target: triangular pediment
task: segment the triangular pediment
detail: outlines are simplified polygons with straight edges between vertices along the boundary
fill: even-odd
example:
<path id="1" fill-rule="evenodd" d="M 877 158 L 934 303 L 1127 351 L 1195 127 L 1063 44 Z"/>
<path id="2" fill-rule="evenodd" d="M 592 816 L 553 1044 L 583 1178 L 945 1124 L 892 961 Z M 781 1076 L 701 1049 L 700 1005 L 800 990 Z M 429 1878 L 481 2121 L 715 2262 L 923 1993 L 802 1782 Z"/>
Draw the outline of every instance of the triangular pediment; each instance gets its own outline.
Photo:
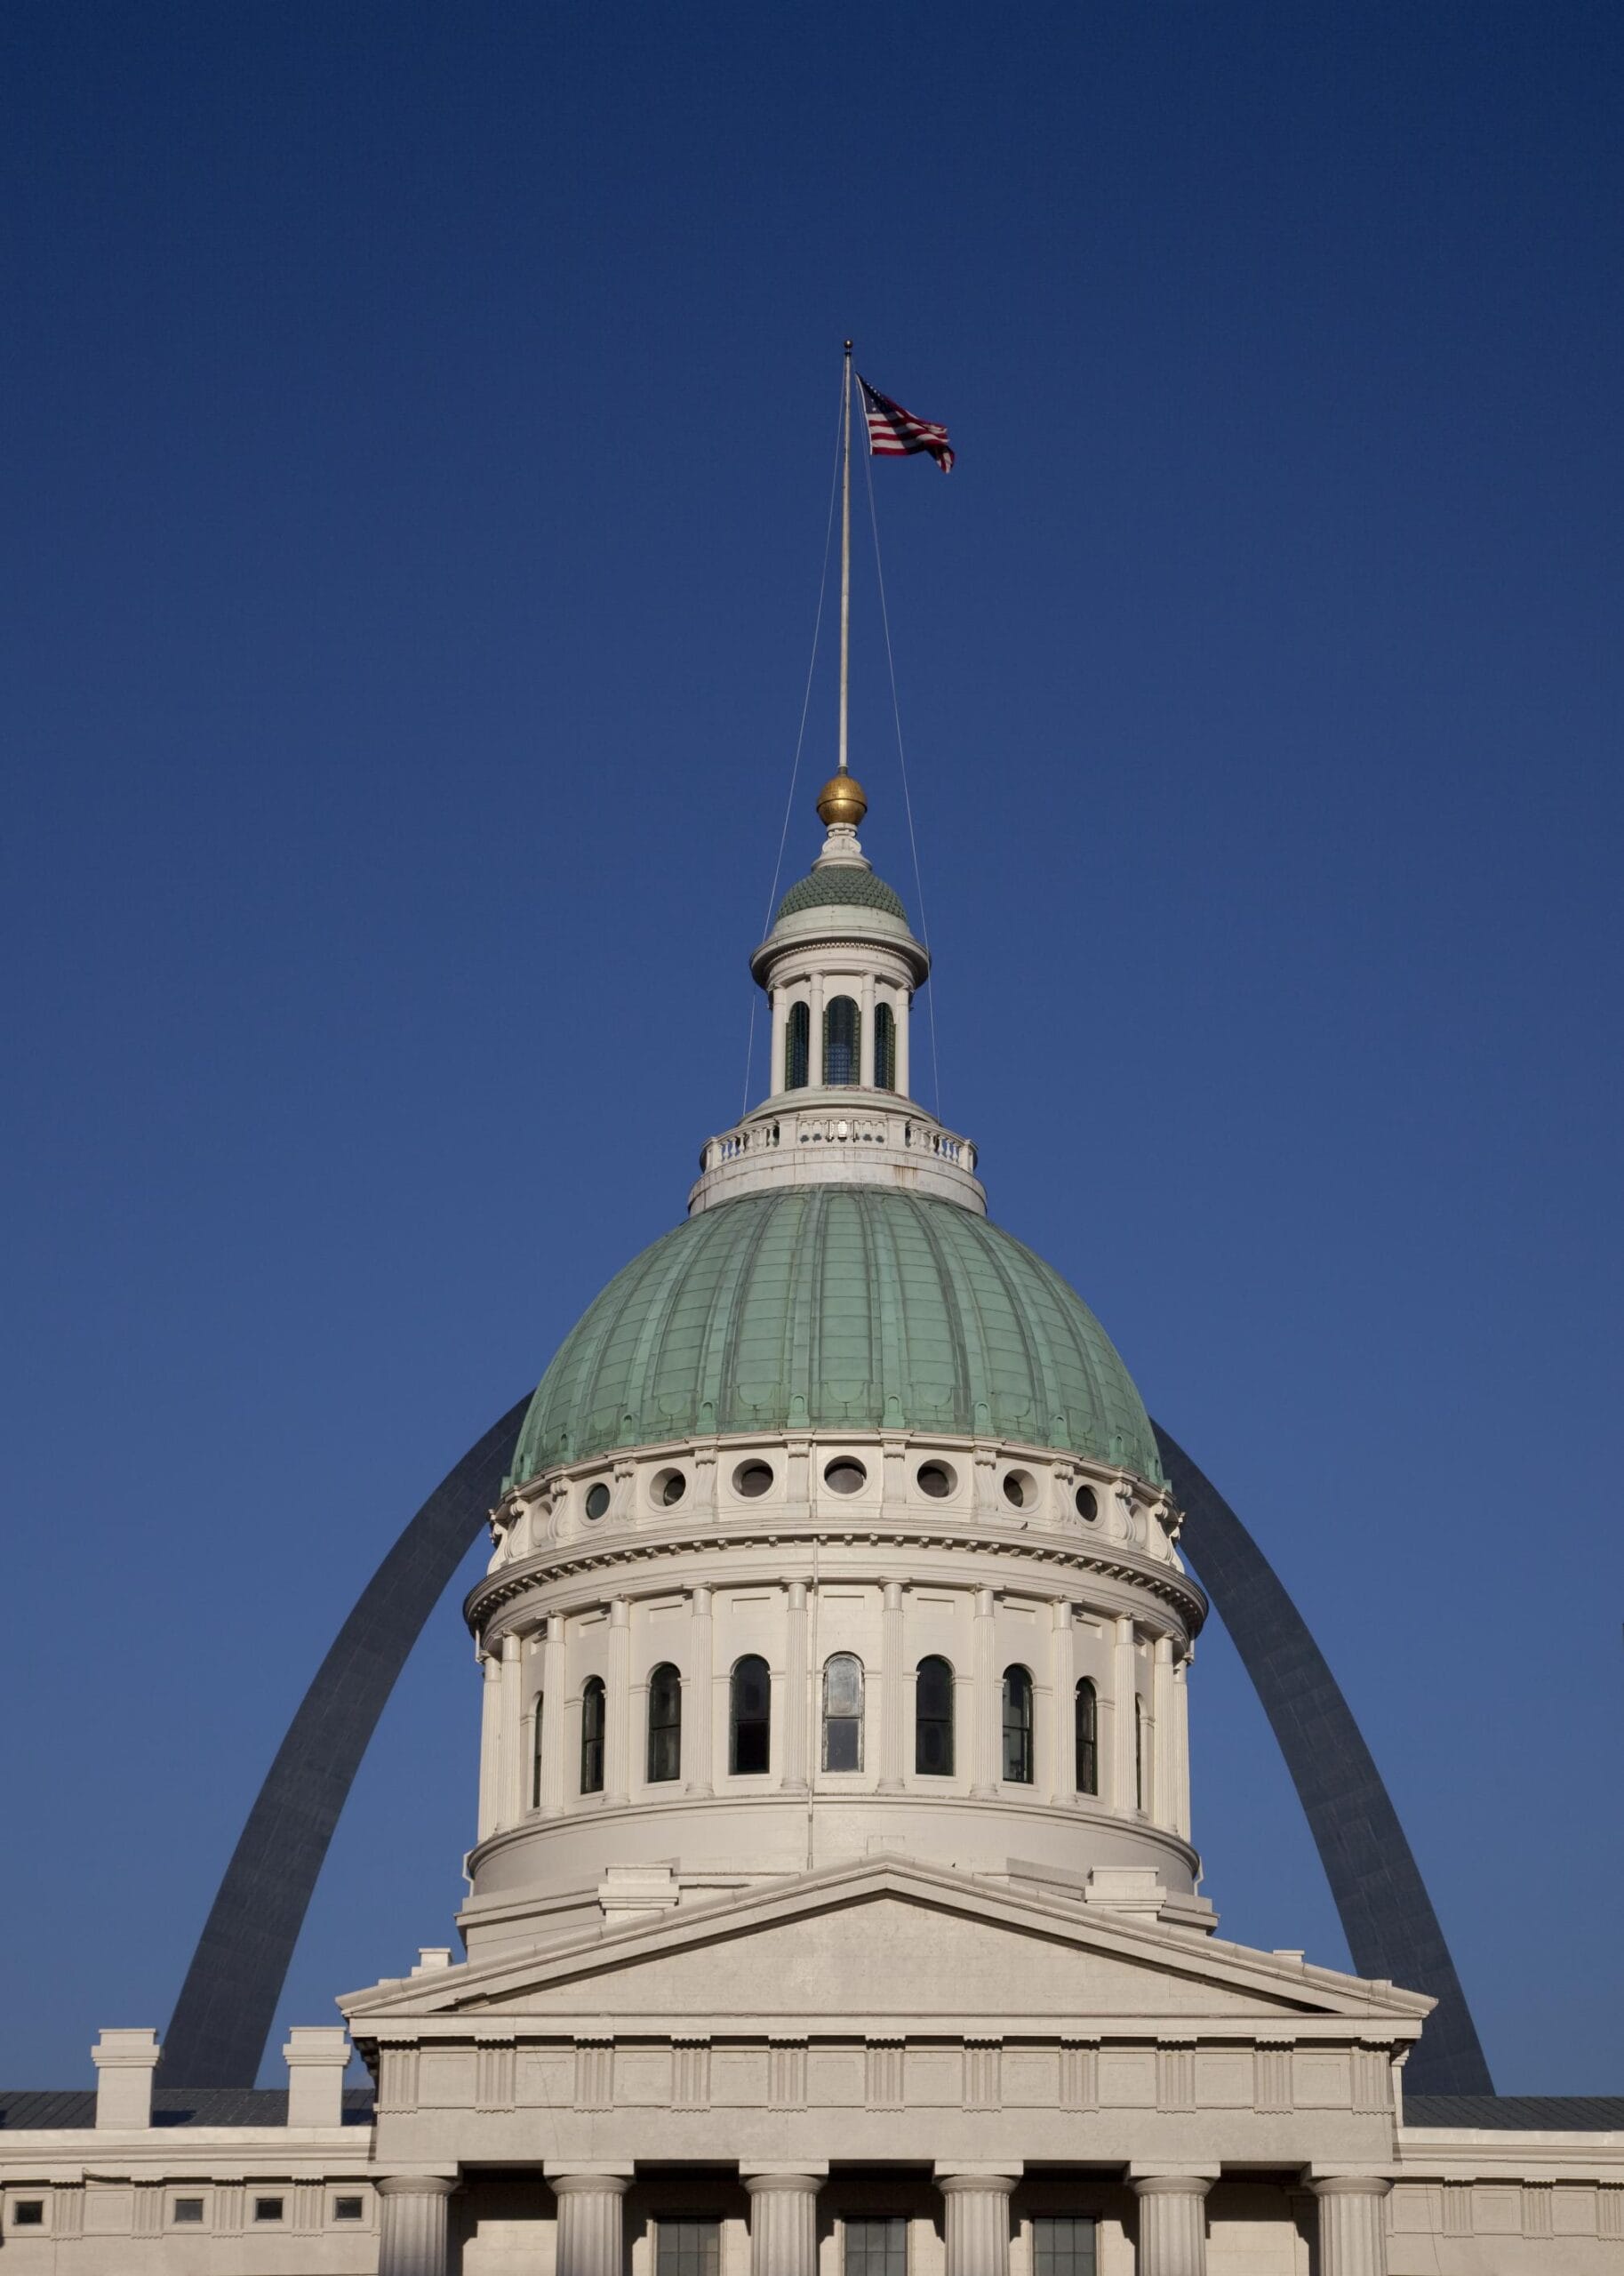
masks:
<path id="1" fill-rule="evenodd" d="M 599 2016 L 609 2029 L 662 2018 L 668 2026 L 726 2017 L 730 2027 L 795 2019 L 806 2028 L 877 2032 L 890 2021 L 913 2028 L 928 2020 L 1012 2030 L 1128 2022 L 1233 2025 L 1337 2017 L 1409 2037 L 1431 2004 L 1421 1997 L 1202 1936 L 905 1860 L 885 1859 L 804 1877 L 532 1952 L 378 1986 L 340 2002 L 356 2030 L 405 2022 Z"/>

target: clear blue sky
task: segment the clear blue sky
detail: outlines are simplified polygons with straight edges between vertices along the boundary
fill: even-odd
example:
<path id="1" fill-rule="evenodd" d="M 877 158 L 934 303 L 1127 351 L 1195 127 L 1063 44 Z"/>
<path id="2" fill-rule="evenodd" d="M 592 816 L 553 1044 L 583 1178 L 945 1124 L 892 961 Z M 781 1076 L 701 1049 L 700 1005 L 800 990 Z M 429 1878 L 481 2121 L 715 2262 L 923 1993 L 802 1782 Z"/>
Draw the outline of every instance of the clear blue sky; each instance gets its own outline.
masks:
<path id="1" fill-rule="evenodd" d="M 924 461 L 876 468 L 928 913 L 939 973 L 941 1107 L 982 1149 L 996 1215 L 1067 1271 L 1110 1328 L 1154 1410 L 1236 1500 L 1314 1625 L 1394 1791 L 1453 1945 L 1500 2084 L 1527 2091 L 1619 2091 L 1620 104 L 1624 23 L 1615 6 L 440 7 L 24 4 L 11 12 L 0 161 L 6 243 L 4 2084 L 73 2084 L 101 2024 L 162 2024 L 244 1810 L 312 1668 L 378 1556 L 440 1472 L 527 1383 L 612 1270 L 681 1215 L 696 1148 L 734 1114 L 820 572 L 841 337 L 882 388 L 951 427 L 961 456 L 945 482 Z M 471 1835 L 477 1716 L 469 1643 L 449 1600 L 382 1724 L 298 1956 L 284 2021 L 445 1942 Z M 1220 1631 L 1204 1640 L 1194 1691 L 1197 1833 L 1227 1933 L 1344 1958 L 1334 1915 L 1265 1725 Z M 866 840 L 914 901 L 867 560 L 859 561 L 853 760 L 874 800 Z M 833 699 L 820 674 L 807 791 L 832 757 Z M 804 794 L 789 843 L 798 869 L 817 830 Z"/>

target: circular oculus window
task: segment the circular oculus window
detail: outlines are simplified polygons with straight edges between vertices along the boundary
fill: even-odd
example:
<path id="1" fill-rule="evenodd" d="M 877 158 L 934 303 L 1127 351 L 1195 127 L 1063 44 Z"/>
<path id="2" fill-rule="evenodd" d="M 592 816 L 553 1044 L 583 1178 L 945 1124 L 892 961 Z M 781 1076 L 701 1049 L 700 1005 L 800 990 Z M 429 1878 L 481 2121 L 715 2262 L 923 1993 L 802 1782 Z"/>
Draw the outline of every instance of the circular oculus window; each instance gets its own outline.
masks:
<path id="1" fill-rule="evenodd" d="M 774 1481 L 772 1467 L 760 1460 L 741 1463 L 734 1474 L 732 1483 L 735 1493 L 744 1498 L 759 1498 L 770 1490 Z"/>
<path id="2" fill-rule="evenodd" d="M 608 1511 L 611 1499 L 610 1488 L 606 1483 L 599 1482 L 589 1487 L 586 1495 L 584 1506 L 587 1518 L 593 1520 L 600 1519 Z"/>
<path id="3" fill-rule="evenodd" d="M 828 1464 L 823 1474 L 826 1486 L 833 1492 L 842 1495 L 852 1495 L 860 1490 L 867 1481 L 866 1467 L 852 1456 L 836 1458 Z"/>
<path id="4" fill-rule="evenodd" d="M 682 1471 L 676 1470 L 666 1470 L 656 1474 L 651 1488 L 653 1502 L 657 1507 L 672 1507 L 683 1501 L 686 1489 L 686 1479 Z"/>
<path id="5" fill-rule="evenodd" d="M 948 1464 L 938 1462 L 930 1462 L 922 1465 L 916 1474 L 916 1483 L 920 1491 L 930 1498 L 938 1499 L 948 1498 L 956 1489 L 957 1481 L 955 1473 Z"/>

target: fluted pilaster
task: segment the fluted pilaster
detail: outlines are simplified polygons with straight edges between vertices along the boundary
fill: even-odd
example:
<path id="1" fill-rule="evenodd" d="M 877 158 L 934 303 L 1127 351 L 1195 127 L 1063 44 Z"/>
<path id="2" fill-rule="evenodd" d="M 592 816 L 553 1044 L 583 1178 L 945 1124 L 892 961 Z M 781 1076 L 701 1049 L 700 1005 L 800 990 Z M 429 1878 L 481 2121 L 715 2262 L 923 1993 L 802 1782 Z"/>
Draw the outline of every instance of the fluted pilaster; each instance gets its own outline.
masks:
<path id="1" fill-rule="evenodd" d="M 1069 1802 L 1076 1793 L 1075 1729 L 1076 1697 L 1075 1635 L 1073 1608 L 1068 1599 L 1052 1604 L 1052 1732 L 1050 1753 L 1052 1799 Z"/>
<path id="2" fill-rule="evenodd" d="M 1002 1717 L 1000 1679 L 996 1656 L 995 1592 L 988 1588 L 976 1591 L 972 1650 L 972 1797 L 976 1798 L 996 1796 L 1000 1768 L 999 1751 L 1002 1743 Z"/>
<path id="3" fill-rule="evenodd" d="M 1212 2178 L 1173 2174 L 1135 2177 L 1132 2184 L 1140 2200 L 1136 2276 L 1205 2276 L 1205 2197 L 1212 2185 Z"/>
<path id="4" fill-rule="evenodd" d="M 624 1598 L 616 1598 L 611 1604 L 606 1672 L 605 1799 L 609 1805 L 624 1804 L 628 1799 L 630 1721 L 630 1649 L 629 1607 Z"/>
<path id="5" fill-rule="evenodd" d="M 938 2168 L 935 2178 L 945 2202 L 945 2276 L 1009 2276 L 1010 2200 L 1019 2175 L 944 2170 Z"/>
<path id="6" fill-rule="evenodd" d="M 385 2176 L 377 2182 L 380 2208 L 379 2276 L 447 2276 L 448 2200 L 457 2184 L 444 2176 Z"/>
<path id="7" fill-rule="evenodd" d="M 692 1669 L 688 1696 L 684 1703 L 684 1747 L 690 1765 L 687 1791 L 697 1796 L 709 1796 L 713 1791 L 713 1742 L 715 1714 L 713 1690 L 713 1631 L 712 1591 L 702 1585 L 692 1590 L 689 1638 Z"/>
<path id="8" fill-rule="evenodd" d="M 483 1676 L 480 1766 L 478 1792 L 477 1839 L 483 1842 L 497 1831 L 499 1811 L 501 1710 L 501 1662 L 493 1653 L 484 1657 L 481 1663 Z"/>
<path id="9" fill-rule="evenodd" d="M 902 1583 L 887 1580 L 884 1584 L 882 1622 L 881 1720 L 878 1791 L 900 1792 L 904 1784 L 905 1621 Z"/>
<path id="10" fill-rule="evenodd" d="M 556 2201 L 556 2276 L 623 2276 L 623 2199 L 630 2185 L 630 2174 L 549 2174 L 548 2177 Z"/>
<path id="11" fill-rule="evenodd" d="M 510 1632 L 502 1638 L 500 1669 L 500 1767 L 497 1787 L 497 1823 L 501 1829 L 516 1825 L 523 1815 L 523 1781 L 524 1767 L 523 1744 L 523 1640 L 518 1634 Z"/>
<path id="12" fill-rule="evenodd" d="M 750 2199 L 750 2276 L 818 2276 L 817 2199 L 824 2176 L 810 2172 L 745 2172 L 741 2175 Z"/>
<path id="13" fill-rule="evenodd" d="M 807 1588 L 803 1582 L 790 1582 L 787 1593 L 787 1634 L 783 1721 L 784 1733 L 783 1789 L 791 1793 L 805 1792 L 809 1778 L 809 1737 L 811 1710 L 808 1642 L 809 1615 Z"/>
<path id="14" fill-rule="evenodd" d="M 1311 2185 L 1318 2201 L 1319 2276 L 1386 2276 L 1387 2265 L 1385 2200 L 1392 2184 L 1387 2178 L 1365 2176 L 1336 2176 L 1315 2180 Z"/>

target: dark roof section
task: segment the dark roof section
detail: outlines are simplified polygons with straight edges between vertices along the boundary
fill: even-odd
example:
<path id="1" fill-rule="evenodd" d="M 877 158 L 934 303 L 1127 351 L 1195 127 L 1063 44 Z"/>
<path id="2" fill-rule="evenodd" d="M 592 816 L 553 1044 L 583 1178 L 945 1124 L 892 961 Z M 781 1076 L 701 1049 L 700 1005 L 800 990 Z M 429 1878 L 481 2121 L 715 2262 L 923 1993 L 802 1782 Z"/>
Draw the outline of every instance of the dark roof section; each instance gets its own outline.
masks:
<path id="1" fill-rule="evenodd" d="M 1538 2132 L 1596 2132 L 1624 2131 L 1624 2096 L 1547 2096 L 1404 2094 L 1404 2116 L 1407 2128 L 1448 2128 Z"/>
<path id="2" fill-rule="evenodd" d="M 208 2088 L 194 2089 L 159 2087 L 154 2093 L 154 2122 L 156 2127 L 277 2128 L 287 2123 L 288 2094 L 285 2089 Z M 88 2129 L 95 2127 L 95 2089 L 0 2090 L 0 2131 L 6 2134 L 52 2129 Z M 375 2096 L 368 2086 L 343 2090 L 343 2123 L 347 2126 L 371 2126 Z"/>
<path id="3" fill-rule="evenodd" d="M 774 923 L 810 909 L 823 907 L 870 907 L 907 922 L 905 907 L 898 894 L 866 867 L 852 863 L 836 863 L 816 870 L 790 887 L 778 905 Z"/>

